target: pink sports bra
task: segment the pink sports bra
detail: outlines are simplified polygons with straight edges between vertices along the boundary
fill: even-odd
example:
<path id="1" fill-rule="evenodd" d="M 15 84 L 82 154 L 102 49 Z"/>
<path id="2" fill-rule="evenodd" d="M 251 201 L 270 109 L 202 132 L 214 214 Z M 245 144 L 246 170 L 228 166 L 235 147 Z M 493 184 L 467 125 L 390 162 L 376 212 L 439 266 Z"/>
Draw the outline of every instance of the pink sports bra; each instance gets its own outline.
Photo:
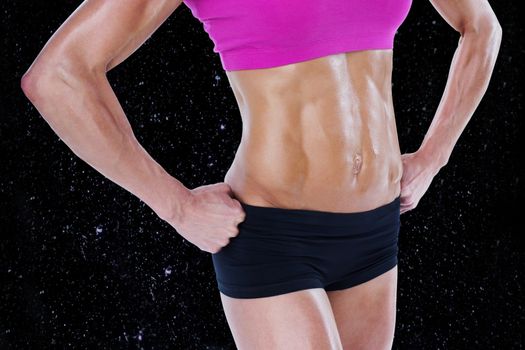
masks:
<path id="1" fill-rule="evenodd" d="M 294 63 L 337 53 L 371 49 L 393 49 L 394 36 L 410 10 L 412 0 L 222 0 L 182 0 L 191 11 L 193 16 L 198 19 L 214 44 L 213 51 L 219 54 L 224 69 L 228 71 L 236 70 L 266 68 Z"/>

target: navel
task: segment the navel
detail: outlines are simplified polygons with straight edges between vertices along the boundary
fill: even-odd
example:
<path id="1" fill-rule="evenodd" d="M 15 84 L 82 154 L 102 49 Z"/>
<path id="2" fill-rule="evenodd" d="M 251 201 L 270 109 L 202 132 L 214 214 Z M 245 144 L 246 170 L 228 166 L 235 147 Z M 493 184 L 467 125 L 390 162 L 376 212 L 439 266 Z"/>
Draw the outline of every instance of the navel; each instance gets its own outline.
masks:
<path id="1" fill-rule="evenodd" d="M 353 157 L 353 163 L 352 167 L 353 171 L 353 174 L 357 174 L 360 172 L 362 165 L 362 155 L 359 153 L 355 153 Z"/>

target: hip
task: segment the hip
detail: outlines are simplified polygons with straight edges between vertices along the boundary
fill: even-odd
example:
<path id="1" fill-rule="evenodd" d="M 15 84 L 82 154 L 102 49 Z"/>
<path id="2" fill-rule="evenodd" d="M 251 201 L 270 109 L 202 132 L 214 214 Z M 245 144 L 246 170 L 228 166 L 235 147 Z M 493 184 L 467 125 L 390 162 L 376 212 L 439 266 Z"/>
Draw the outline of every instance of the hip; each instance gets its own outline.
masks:
<path id="1" fill-rule="evenodd" d="M 398 240 L 400 225 L 400 200 L 397 196 L 394 200 L 372 210 L 353 213 L 339 213 L 311 210 L 276 208 L 254 206 L 241 202 L 246 214 L 245 220 L 239 224 L 239 235 L 230 239 L 230 243 L 212 256 L 213 263 L 219 288 L 221 292 L 232 297 L 244 298 L 265 297 L 310 288 L 324 288 L 328 291 L 348 288 L 367 281 L 389 270 L 397 264 Z"/>

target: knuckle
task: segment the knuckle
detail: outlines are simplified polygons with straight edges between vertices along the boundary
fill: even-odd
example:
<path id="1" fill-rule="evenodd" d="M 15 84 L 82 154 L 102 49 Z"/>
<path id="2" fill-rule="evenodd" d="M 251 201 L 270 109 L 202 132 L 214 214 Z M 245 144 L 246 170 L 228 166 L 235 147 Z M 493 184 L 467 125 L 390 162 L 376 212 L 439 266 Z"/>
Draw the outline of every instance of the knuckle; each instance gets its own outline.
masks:
<path id="1" fill-rule="evenodd" d="M 231 226 L 235 228 L 236 228 L 241 221 L 237 218 L 236 218 L 231 222 Z"/>
<path id="2" fill-rule="evenodd" d="M 233 221 L 232 223 L 235 227 L 236 226 L 242 222 L 244 221 L 244 217 L 242 216 L 236 216 Z"/>
<path id="3" fill-rule="evenodd" d="M 236 212 L 237 214 L 244 213 L 244 211 L 240 202 L 240 201 L 234 198 L 232 198 L 232 207 L 236 209 Z"/>
<path id="4" fill-rule="evenodd" d="M 239 234 L 239 230 L 235 227 L 231 229 L 228 232 L 229 237 L 235 237 Z"/>

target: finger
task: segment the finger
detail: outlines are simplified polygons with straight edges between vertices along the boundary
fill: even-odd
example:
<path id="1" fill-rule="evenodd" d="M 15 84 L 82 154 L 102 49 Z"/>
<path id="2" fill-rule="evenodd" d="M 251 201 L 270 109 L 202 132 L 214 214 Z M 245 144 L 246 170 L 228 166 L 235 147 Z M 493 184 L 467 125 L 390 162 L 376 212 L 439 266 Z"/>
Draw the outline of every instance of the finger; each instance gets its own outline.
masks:
<path id="1" fill-rule="evenodd" d="M 400 209 L 400 211 L 409 211 L 415 208 L 415 206 L 410 205 L 408 206 L 402 206 Z"/>
<path id="2" fill-rule="evenodd" d="M 219 183 L 212 184 L 216 186 L 217 186 L 219 190 L 221 190 L 227 193 L 231 193 L 231 188 L 229 184 L 225 182 L 219 182 Z"/>
<path id="3" fill-rule="evenodd" d="M 412 207 L 408 205 L 404 205 L 400 206 L 400 212 L 404 212 L 408 211 L 412 209 Z"/>
<path id="4" fill-rule="evenodd" d="M 231 196 L 232 194 L 233 196 L 233 192 L 231 187 L 228 183 L 224 182 L 222 184 L 225 191 L 227 193 Z"/>
<path id="5" fill-rule="evenodd" d="M 238 228 L 240 224 L 244 222 L 245 219 L 244 216 L 242 216 L 237 219 L 239 220 L 236 220 L 235 225 L 236 228 Z"/>
<path id="6" fill-rule="evenodd" d="M 236 227 L 241 223 L 245 221 L 245 218 L 246 216 L 244 212 L 243 212 L 238 215 L 240 216 L 237 216 L 234 222 L 234 224 Z"/>
<path id="7" fill-rule="evenodd" d="M 400 197 L 400 203 L 404 205 L 412 201 L 412 194 L 410 193 L 405 192 L 401 192 Z"/>
<path id="8" fill-rule="evenodd" d="M 232 228 L 228 231 L 228 236 L 231 237 L 235 237 L 239 234 L 239 230 L 236 226 Z"/>
<path id="9" fill-rule="evenodd" d="M 230 197 L 231 201 L 231 202 L 236 209 L 242 210 L 242 206 L 240 202 L 240 201 L 233 197 Z"/>
<path id="10" fill-rule="evenodd" d="M 413 204 L 413 201 L 410 199 L 404 198 L 406 199 L 400 199 L 400 205 L 403 206 L 409 206 Z"/>
<path id="11" fill-rule="evenodd" d="M 238 225 L 241 221 L 242 220 L 238 217 L 235 217 L 232 221 L 232 223 L 231 223 L 233 227 L 237 227 Z"/>
<path id="12" fill-rule="evenodd" d="M 244 220 L 245 216 L 245 212 L 240 201 L 234 198 L 232 198 L 232 201 L 237 212 L 240 222 Z"/>

